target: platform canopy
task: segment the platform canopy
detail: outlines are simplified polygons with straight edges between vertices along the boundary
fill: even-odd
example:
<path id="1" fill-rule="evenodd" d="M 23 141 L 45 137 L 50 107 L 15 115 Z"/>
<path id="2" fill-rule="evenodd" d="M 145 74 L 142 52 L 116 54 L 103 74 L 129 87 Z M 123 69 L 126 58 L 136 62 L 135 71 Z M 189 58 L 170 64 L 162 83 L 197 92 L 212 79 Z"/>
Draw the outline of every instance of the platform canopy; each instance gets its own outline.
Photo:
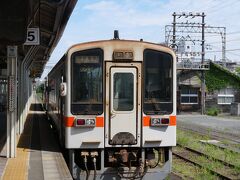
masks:
<path id="1" fill-rule="evenodd" d="M 5 1 L 1 1 L 0 4 L 0 69 L 6 69 L 7 63 L 7 45 L 16 45 L 18 48 L 18 62 L 27 62 L 27 66 L 30 71 L 30 76 L 36 77 L 40 77 L 47 62 L 51 53 L 57 44 L 64 30 L 70 16 L 76 4 L 77 0 L 9 0 Z M 33 37 L 33 32 L 29 31 L 30 28 L 39 28 L 39 45 L 27 45 L 25 44 L 27 37 L 31 40 Z"/>

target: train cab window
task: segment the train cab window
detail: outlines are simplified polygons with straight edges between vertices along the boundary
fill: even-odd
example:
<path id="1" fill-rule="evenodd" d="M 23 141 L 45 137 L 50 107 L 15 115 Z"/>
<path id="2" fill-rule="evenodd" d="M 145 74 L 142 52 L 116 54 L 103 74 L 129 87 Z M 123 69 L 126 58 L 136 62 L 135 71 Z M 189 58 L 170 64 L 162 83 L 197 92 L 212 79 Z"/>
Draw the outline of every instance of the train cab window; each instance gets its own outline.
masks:
<path id="1" fill-rule="evenodd" d="M 71 102 L 72 100 L 71 106 L 71 110 L 72 114 L 98 114 L 96 115 L 102 114 L 103 110 L 103 87 L 102 83 L 103 83 L 102 77 L 103 55 L 103 51 L 100 49 L 92 49 L 76 52 L 72 56 L 72 70 L 71 77 L 72 75 Z"/>
<path id="2" fill-rule="evenodd" d="M 144 113 L 149 115 L 154 114 L 171 114 L 173 110 L 173 58 L 170 54 L 158 51 L 148 49 L 144 51 L 144 102 L 143 109 Z"/>

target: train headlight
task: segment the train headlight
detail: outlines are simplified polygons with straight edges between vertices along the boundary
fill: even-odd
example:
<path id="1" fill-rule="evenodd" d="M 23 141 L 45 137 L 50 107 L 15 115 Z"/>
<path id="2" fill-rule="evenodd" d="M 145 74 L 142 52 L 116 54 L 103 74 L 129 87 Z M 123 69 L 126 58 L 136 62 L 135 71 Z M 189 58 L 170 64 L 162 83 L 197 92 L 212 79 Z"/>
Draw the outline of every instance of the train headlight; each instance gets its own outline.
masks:
<path id="1" fill-rule="evenodd" d="M 85 122 L 86 126 L 95 126 L 95 119 L 86 119 Z"/>
<path id="2" fill-rule="evenodd" d="M 170 123 L 169 118 L 151 118 L 151 126 L 160 126 L 169 125 L 169 121 Z"/>
<path id="3" fill-rule="evenodd" d="M 151 118 L 151 126 L 157 126 L 161 124 L 161 119 L 159 118 Z"/>

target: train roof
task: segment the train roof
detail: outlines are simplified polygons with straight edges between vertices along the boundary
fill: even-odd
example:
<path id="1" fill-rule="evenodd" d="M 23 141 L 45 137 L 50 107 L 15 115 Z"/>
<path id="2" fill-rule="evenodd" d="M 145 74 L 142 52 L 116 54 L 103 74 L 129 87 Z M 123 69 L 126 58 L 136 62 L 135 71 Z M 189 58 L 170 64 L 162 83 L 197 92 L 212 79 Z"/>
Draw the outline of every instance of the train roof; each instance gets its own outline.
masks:
<path id="1" fill-rule="evenodd" d="M 48 74 L 47 76 L 53 72 L 53 69 L 55 69 L 59 66 L 70 50 L 78 46 L 88 45 L 95 44 L 95 46 L 99 44 L 99 45 L 103 43 L 109 43 L 113 42 L 117 43 L 118 42 L 135 43 L 148 45 L 152 45 L 158 47 L 163 47 L 174 53 L 172 49 L 172 48 L 169 47 L 163 44 L 161 44 L 150 42 L 145 41 L 141 40 L 137 41 L 139 40 L 133 40 L 117 39 L 111 39 L 107 40 L 103 40 L 93 41 L 78 43 L 73 45 L 69 48 L 68 49 L 63 55 L 62 57 L 53 68 Z"/>
<path id="2" fill-rule="evenodd" d="M 126 42 L 139 43 L 153 45 L 160 46 L 170 49 L 168 50 L 172 50 L 173 49 L 164 44 L 156 43 L 145 41 L 142 40 L 142 39 L 138 41 L 139 40 L 133 40 L 117 39 L 110 39 L 108 40 L 103 40 L 93 41 L 78 43 L 73 45 L 68 49 L 66 53 L 71 49 L 77 46 L 87 44 L 99 44 L 109 42 Z"/>

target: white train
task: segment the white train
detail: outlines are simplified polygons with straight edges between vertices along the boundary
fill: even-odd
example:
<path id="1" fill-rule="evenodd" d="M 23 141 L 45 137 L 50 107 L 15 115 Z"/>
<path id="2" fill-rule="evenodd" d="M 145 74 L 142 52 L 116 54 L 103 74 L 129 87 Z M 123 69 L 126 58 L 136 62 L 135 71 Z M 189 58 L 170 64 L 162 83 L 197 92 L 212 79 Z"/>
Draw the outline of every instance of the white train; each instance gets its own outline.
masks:
<path id="1" fill-rule="evenodd" d="M 68 151 L 69 156 L 68 165 L 74 179 L 163 179 L 168 175 L 171 170 L 171 165 L 172 155 L 171 148 L 176 145 L 176 60 L 174 52 L 169 48 L 161 45 L 140 41 L 124 40 L 115 39 L 111 40 L 84 43 L 75 45 L 70 48 L 48 75 L 47 90 L 46 96 L 47 101 L 48 113 L 54 121 L 58 131 L 61 143 Z"/>

